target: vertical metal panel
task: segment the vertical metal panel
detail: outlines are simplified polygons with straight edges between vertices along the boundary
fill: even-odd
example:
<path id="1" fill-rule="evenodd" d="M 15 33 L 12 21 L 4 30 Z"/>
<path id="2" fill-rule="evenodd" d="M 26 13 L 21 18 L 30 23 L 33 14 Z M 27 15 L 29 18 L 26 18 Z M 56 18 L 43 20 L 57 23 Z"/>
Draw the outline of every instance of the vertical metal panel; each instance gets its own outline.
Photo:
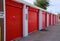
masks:
<path id="1" fill-rule="evenodd" d="M 56 14 L 55 16 L 55 25 L 56 23 Z"/>
<path id="2" fill-rule="evenodd" d="M 21 3 L 21 5 L 15 2 L 11 2 L 13 3 L 6 3 L 6 41 L 10 41 L 14 39 L 22 36 L 22 17 L 23 5 Z M 14 5 L 15 4 L 17 5 Z M 19 8 L 19 6 L 20 6 L 20 7 Z"/>
<path id="3" fill-rule="evenodd" d="M 55 24 L 56 22 L 56 14 L 55 16 Z"/>
<path id="4" fill-rule="evenodd" d="M 54 25 L 55 23 L 55 15 L 53 16 L 54 20 Z"/>
<path id="5" fill-rule="evenodd" d="M 42 26 L 42 12 L 43 11 L 39 10 L 39 30 L 43 29 Z"/>
<path id="6" fill-rule="evenodd" d="M 53 26 L 54 24 L 54 14 L 52 20 L 53 22 Z"/>
<path id="7" fill-rule="evenodd" d="M 6 4 L 5 0 L 3 0 L 3 6 L 4 10 L 3 8 L 4 12 L 4 41 L 6 41 L 6 11 L 5 8 L 6 10 L 5 6 L 6 8 L 5 2 Z"/>
<path id="8" fill-rule="evenodd" d="M 55 14 L 54 16 L 54 25 L 55 23 Z"/>
<path id="9" fill-rule="evenodd" d="M 49 23 L 48 18 L 48 11 L 47 14 L 47 28 L 49 26 L 48 21 Z"/>
<path id="10" fill-rule="evenodd" d="M 50 24 L 50 14 L 48 12 L 47 17 L 47 26 L 51 25 Z"/>
<path id="11" fill-rule="evenodd" d="M 56 14 L 56 24 L 58 22 L 58 18 Z"/>
<path id="12" fill-rule="evenodd" d="M 55 25 L 56 23 L 56 14 L 55 16 Z"/>
<path id="13" fill-rule="evenodd" d="M 52 14 L 51 13 L 47 13 L 47 27 L 51 25 L 52 23 Z"/>
<path id="14" fill-rule="evenodd" d="M 30 33 L 36 30 L 38 30 L 38 10 L 34 8 L 30 7 L 28 7 L 28 32 Z"/>
<path id="15" fill-rule="evenodd" d="M 49 20 L 48 24 L 50 25 L 50 18 L 48 13 L 48 22 Z"/>
<path id="16" fill-rule="evenodd" d="M 49 12 L 49 25 L 51 25 L 51 14 Z"/>
<path id="17" fill-rule="evenodd" d="M 53 22 L 52 21 L 52 13 L 51 16 L 51 26 Z"/>
<path id="18" fill-rule="evenodd" d="M 23 37 L 29 36 L 28 35 L 28 9 L 27 5 L 24 5 L 23 10 Z"/>
<path id="19" fill-rule="evenodd" d="M 44 11 L 42 11 L 42 27 L 45 28 L 47 24 L 46 25 L 47 21 L 47 13 Z"/>

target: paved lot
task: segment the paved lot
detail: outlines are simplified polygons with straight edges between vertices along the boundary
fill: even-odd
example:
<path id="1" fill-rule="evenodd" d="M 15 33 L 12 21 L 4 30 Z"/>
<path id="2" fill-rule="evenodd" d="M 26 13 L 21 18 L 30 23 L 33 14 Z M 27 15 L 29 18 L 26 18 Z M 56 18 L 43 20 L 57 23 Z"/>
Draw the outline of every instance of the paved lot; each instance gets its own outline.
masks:
<path id="1" fill-rule="evenodd" d="M 18 41 L 60 41 L 60 24 L 55 24 L 57 25 L 51 26 L 48 28 L 48 31 L 37 31 L 33 33 L 32 33 L 27 37 L 21 39 L 15 40 Z"/>

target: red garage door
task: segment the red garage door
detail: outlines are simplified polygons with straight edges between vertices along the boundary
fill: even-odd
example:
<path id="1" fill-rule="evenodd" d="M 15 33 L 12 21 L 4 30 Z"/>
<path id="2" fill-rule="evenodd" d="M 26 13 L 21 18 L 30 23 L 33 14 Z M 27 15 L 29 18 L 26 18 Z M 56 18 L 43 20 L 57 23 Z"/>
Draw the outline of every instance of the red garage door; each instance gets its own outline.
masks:
<path id="1" fill-rule="evenodd" d="M 50 20 L 49 13 L 47 14 L 48 18 L 47 16 L 48 21 L 47 19 L 48 23 L 48 27 L 50 23 Z"/>
<path id="2" fill-rule="evenodd" d="M 45 28 L 47 23 L 47 15 L 45 11 L 41 11 L 43 12 L 42 15 L 42 27 Z"/>
<path id="3" fill-rule="evenodd" d="M 56 14 L 55 16 L 55 24 L 56 22 Z"/>
<path id="4" fill-rule="evenodd" d="M 30 7 L 28 7 L 28 31 L 29 33 L 34 31 L 38 29 L 38 10 L 34 8 Z"/>
<path id="5" fill-rule="evenodd" d="M 14 39 L 22 36 L 22 14 L 23 8 L 22 10 L 23 6 L 24 5 L 14 2 L 7 2 L 6 5 L 6 41 L 10 41 Z"/>
<path id="6" fill-rule="evenodd" d="M 49 25 L 51 25 L 51 14 L 49 14 Z"/>
<path id="7" fill-rule="evenodd" d="M 55 14 L 54 16 L 54 25 L 55 23 Z"/>
<path id="8" fill-rule="evenodd" d="M 53 24 L 53 14 L 51 14 L 52 18 L 52 26 Z"/>
<path id="9" fill-rule="evenodd" d="M 48 25 L 51 25 L 51 15 L 52 14 L 48 13 Z"/>
<path id="10" fill-rule="evenodd" d="M 52 19 L 53 23 L 54 25 L 54 14 Z"/>
<path id="11" fill-rule="evenodd" d="M 56 23 L 56 17 L 55 16 L 57 15 L 54 15 L 54 23 Z"/>

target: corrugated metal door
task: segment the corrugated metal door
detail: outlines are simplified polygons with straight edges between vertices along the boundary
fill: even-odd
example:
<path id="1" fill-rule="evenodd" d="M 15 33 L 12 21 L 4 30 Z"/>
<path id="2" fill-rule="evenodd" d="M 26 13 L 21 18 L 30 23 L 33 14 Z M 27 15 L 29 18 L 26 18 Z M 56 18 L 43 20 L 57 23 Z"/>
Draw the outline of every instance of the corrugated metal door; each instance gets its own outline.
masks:
<path id="1" fill-rule="evenodd" d="M 30 7 L 28 7 L 28 32 L 30 33 L 38 29 L 38 10 L 34 8 Z"/>
<path id="2" fill-rule="evenodd" d="M 23 5 L 15 2 L 7 2 L 6 5 L 6 41 L 10 41 L 14 39 L 22 36 L 22 17 Z"/>
<path id="3" fill-rule="evenodd" d="M 51 25 L 51 14 L 49 14 L 49 25 Z"/>
<path id="4" fill-rule="evenodd" d="M 48 27 L 50 23 L 50 18 L 49 20 L 50 16 L 49 18 L 49 13 L 47 15 L 48 17 L 47 19 L 48 23 Z"/>
<path id="5" fill-rule="evenodd" d="M 55 24 L 56 22 L 56 14 L 55 16 Z"/>
<path id="6" fill-rule="evenodd" d="M 53 14 L 53 18 L 54 20 L 53 21 L 55 25 L 55 18 Z"/>
<path id="7" fill-rule="evenodd" d="M 56 15 L 54 15 L 54 23 L 56 23 Z"/>
<path id="8" fill-rule="evenodd" d="M 42 27 L 45 28 L 47 24 L 47 15 L 45 11 L 41 11 L 43 12 L 42 15 Z"/>
<path id="9" fill-rule="evenodd" d="M 53 23 L 54 25 L 54 14 L 52 19 Z"/>
<path id="10" fill-rule="evenodd" d="M 52 26 L 53 24 L 53 14 L 51 14 L 52 16 Z"/>

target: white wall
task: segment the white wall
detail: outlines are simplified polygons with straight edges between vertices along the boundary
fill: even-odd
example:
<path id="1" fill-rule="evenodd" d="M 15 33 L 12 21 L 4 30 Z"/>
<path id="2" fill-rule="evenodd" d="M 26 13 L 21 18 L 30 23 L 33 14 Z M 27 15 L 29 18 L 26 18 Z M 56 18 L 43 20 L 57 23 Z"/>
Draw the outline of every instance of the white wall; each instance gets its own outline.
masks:
<path id="1" fill-rule="evenodd" d="M 42 11 L 40 9 L 39 14 L 39 30 L 43 29 L 42 28 Z"/>
<path id="2" fill-rule="evenodd" d="M 25 4 L 24 6 L 23 11 L 23 37 L 29 36 L 28 35 L 28 6 L 27 8 Z"/>

